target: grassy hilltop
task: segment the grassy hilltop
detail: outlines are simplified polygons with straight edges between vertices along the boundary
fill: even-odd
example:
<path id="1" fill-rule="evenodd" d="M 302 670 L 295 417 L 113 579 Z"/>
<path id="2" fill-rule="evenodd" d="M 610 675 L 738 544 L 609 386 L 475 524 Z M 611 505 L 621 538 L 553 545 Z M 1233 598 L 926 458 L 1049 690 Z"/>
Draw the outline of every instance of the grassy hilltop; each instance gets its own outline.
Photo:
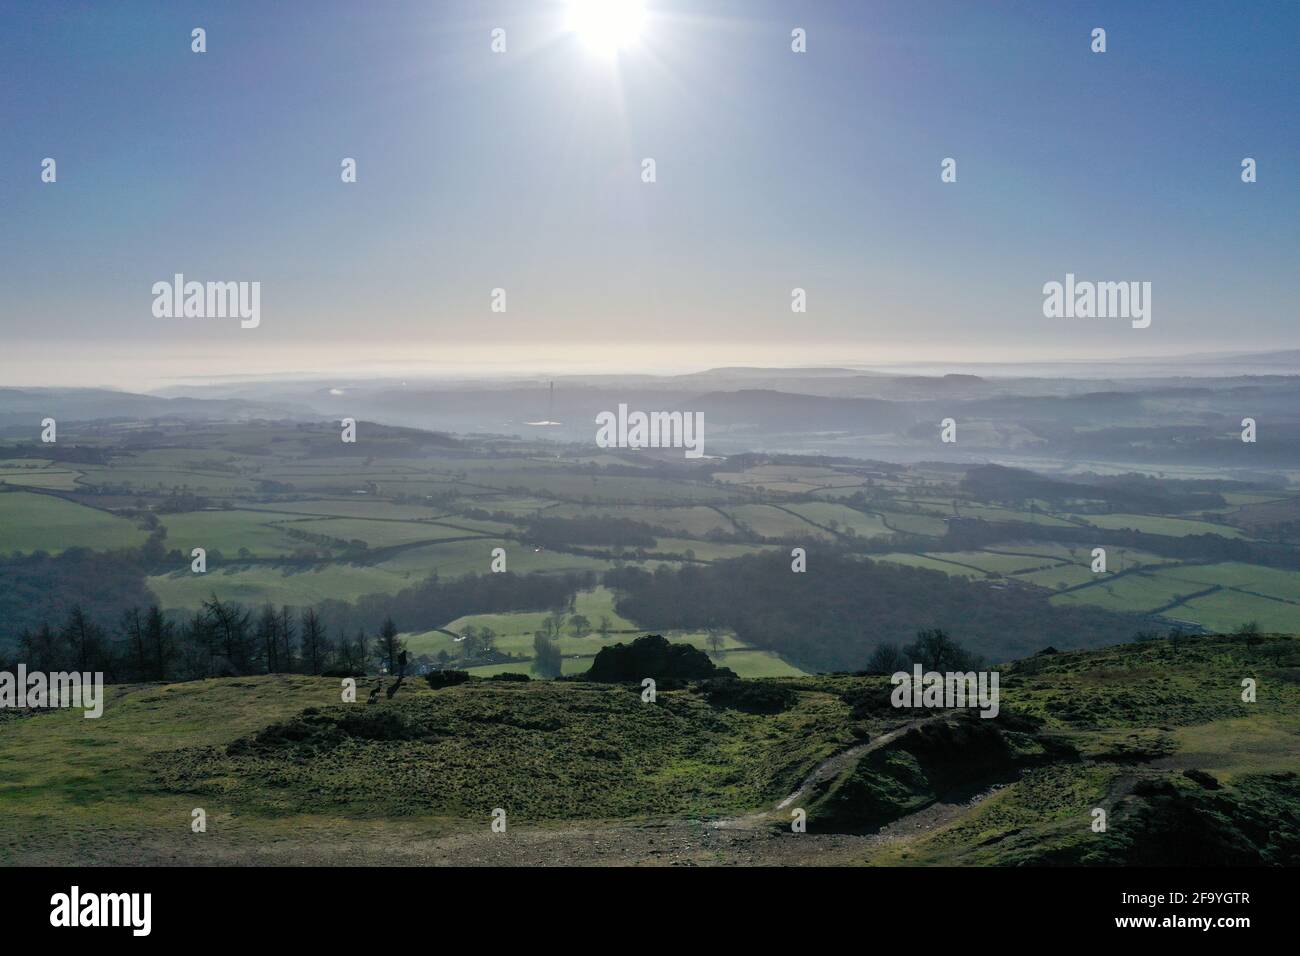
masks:
<path id="1" fill-rule="evenodd" d="M 741 693 L 705 683 L 661 692 L 650 705 L 633 685 L 475 680 L 439 691 L 408 681 L 391 700 L 365 701 L 373 678 L 362 682 L 356 704 L 342 704 L 337 679 L 273 675 L 110 688 L 103 718 L 86 721 L 78 711 L 7 713 L 0 725 L 0 863 L 565 863 L 1133 864 L 1300 863 L 1300 638 L 1212 636 L 1039 656 L 1002 667 L 1001 714 L 990 721 L 962 712 L 896 710 L 890 704 L 888 678 L 833 675 L 744 681 Z M 807 811 L 807 833 L 790 833 L 791 808 Z M 1241 701 L 1241 681 L 1249 676 L 1259 685 L 1256 704 Z M 493 809 L 507 810 L 507 833 L 491 832 Z M 1107 832 L 1092 832 L 1092 810 L 1107 810 Z M 207 832 L 191 832 L 192 809 L 207 814 Z"/>

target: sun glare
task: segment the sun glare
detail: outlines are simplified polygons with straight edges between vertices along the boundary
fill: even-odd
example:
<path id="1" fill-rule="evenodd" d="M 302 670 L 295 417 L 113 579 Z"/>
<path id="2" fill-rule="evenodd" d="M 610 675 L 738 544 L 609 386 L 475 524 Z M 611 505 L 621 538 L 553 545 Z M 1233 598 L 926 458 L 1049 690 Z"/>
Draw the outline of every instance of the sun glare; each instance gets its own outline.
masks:
<path id="1" fill-rule="evenodd" d="M 612 55 L 636 40 L 640 33 L 645 19 L 644 0 L 569 0 L 567 25 L 569 30 L 577 34 L 586 46 L 594 52 L 604 55 Z"/>

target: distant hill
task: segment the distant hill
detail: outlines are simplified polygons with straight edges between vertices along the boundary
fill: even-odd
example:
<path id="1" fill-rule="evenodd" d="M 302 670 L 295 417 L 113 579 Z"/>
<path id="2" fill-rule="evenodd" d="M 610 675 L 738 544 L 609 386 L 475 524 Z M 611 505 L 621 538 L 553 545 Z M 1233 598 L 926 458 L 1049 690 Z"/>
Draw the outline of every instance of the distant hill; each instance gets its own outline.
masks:
<path id="1" fill-rule="evenodd" d="M 303 406 L 233 399 L 166 398 L 106 389 L 25 388 L 0 388 L 0 428 L 9 431 L 16 428 L 34 435 L 39 432 L 41 418 L 53 417 L 60 422 L 119 420 L 145 420 L 161 418 L 181 418 L 199 420 L 221 420 L 280 419 L 296 416 L 318 418 Z"/>
<path id="2" fill-rule="evenodd" d="M 914 422 L 914 416 L 896 403 L 877 399 L 851 398 L 832 398 L 788 393 L 770 390 L 742 389 L 734 392 L 712 392 L 696 397 L 690 408 L 704 412 L 705 421 L 728 425 L 753 425 L 768 431 L 844 430 L 857 433 L 890 432 L 901 429 Z"/>

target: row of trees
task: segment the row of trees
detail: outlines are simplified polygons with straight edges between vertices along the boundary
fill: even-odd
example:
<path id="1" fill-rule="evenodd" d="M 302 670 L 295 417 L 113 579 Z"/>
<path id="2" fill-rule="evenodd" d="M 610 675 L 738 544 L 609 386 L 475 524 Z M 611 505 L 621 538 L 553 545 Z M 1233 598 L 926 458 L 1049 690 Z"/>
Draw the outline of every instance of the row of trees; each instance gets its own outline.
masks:
<path id="1" fill-rule="evenodd" d="M 607 639 L 614 629 L 607 615 L 602 615 L 598 625 L 594 627 L 588 617 L 579 613 L 566 613 L 561 610 L 554 610 L 543 619 L 540 633 L 550 640 L 558 640 L 567 628 L 572 637 L 579 639 L 587 637 L 594 633 L 598 634 L 603 640 Z"/>
<path id="2" fill-rule="evenodd" d="M 95 621 L 77 604 L 59 627 L 43 624 L 19 634 L 19 658 L 31 671 L 102 671 L 110 682 L 179 680 L 267 673 L 354 674 L 375 671 L 395 673 L 401 669 L 405 650 L 392 617 L 387 617 L 372 637 L 361 628 L 351 633 L 330 633 L 314 609 L 295 610 L 268 604 L 257 610 L 211 596 L 192 617 L 179 621 L 167 618 L 157 605 L 126 610 L 116 628 L 106 628 Z"/>
<path id="3" fill-rule="evenodd" d="M 868 673 L 881 674 L 891 674 L 901 671 L 910 671 L 914 664 L 920 664 L 924 671 L 953 672 L 962 672 L 980 669 L 986 665 L 981 655 L 970 652 L 941 629 L 930 629 L 917 632 L 915 641 L 902 647 L 893 642 L 883 642 L 876 647 L 869 657 L 865 669 Z"/>

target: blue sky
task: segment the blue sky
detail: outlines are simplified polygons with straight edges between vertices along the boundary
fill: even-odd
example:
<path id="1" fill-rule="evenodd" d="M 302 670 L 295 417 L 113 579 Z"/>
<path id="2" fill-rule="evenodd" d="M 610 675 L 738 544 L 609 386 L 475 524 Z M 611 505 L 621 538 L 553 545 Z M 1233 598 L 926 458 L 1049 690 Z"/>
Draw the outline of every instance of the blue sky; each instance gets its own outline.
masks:
<path id="1" fill-rule="evenodd" d="M 648 0 L 643 34 L 615 58 L 594 55 L 567 29 L 563 1 L 379 3 L 0 3 L 0 201 L 4 291 L 0 309 L 0 383 L 66 384 L 294 370 L 409 368 L 652 371 L 720 364 L 1169 354 L 1298 346 L 1300 3 L 1033 3 Z M 262 324 L 253 331 L 223 320 L 154 318 L 150 286 L 178 271 L 193 279 L 261 281 Z M 1153 324 L 1043 318 L 1041 286 L 1070 272 L 1082 278 L 1152 282 Z M 790 288 L 807 288 L 809 313 L 790 313 Z M 340 183 L 339 161 L 356 157 L 359 182 Z M 489 312 L 492 288 L 507 289 L 509 312 Z M 791 28 L 807 29 L 808 53 L 790 52 Z M 1240 182 L 1242 157 L 1257 159 L 1259 182 Z M 208 53 L 190 52 L 192 27 L 207 29 Z M 40 183 L 40 161 L 57 159 L 58 183 Z M 940 183 L 939 162 L 956 158 L 958 182 Z M 641 158 L 656 159 L 658 183 L 640 182 Z M 507 30 L 507 54 L 490 52 L 492 28 Z M 1107 29 L 1107 53 L 1090 52 L 1090 31 Z"/>

